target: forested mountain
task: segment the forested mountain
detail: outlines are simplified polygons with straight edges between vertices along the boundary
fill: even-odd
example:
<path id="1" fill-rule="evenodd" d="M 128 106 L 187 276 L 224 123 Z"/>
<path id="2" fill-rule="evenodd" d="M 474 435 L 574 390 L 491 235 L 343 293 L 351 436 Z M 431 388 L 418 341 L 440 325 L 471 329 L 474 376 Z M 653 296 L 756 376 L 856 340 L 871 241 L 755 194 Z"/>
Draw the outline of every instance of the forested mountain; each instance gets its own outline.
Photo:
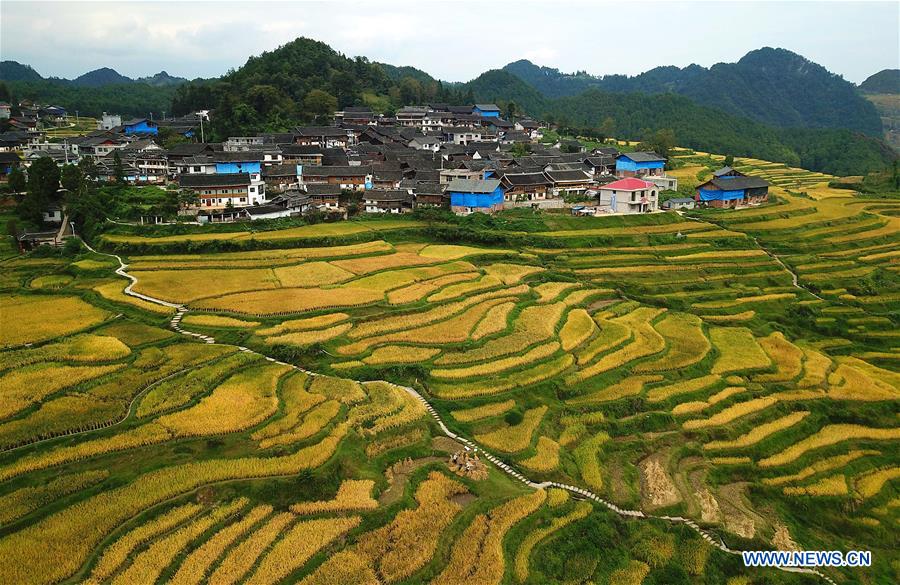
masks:
<path id="1" fill-rule="evenodd" d="M 15 61 L 6 60 L 0 62 L 0 80 L 13 81 L 35 81 L 43 79 L 41 75 L 34 70 L 31 66 L 22 64 Z"/>
<path id="2" fill-rule="evenodd" d="M 555 69 L 537 66 L 527 61 L 517 61 L 503 68 L 524 80 L 548 97 L 572 96 L 590 89 L 621 93 L 676 93 L 690 98 L 697 103 L 773 125 L 786 127 L 845 128 L 876 136 L 881 134 L 881 124 L 874 107 L 860 95 L 853 84 L 829 72 L 823 67 L 787 50 L 766 47 L 749 53 L 736 63 L 719 63 L 708 69 L 697 65 L 681 68 L 669 66 L 656 68 L 633 77 L 621 75 L 592 76 L 585 73 L 565 74 Z"/>
<path id="3" fill-rule="evenodd" d="M 405 76 L 398 80 L 392 78 L 385 68 L 362 57 L 348 58 L 324 43 L 305 38 L 299 38 L 274 50 L 250 58 L 244 66 L 215 80 L 188 83 L 178 87 L 171 110 L 177 115 L 200 109 L 215 109 L 212 124 L 215 134 L 220 137 L 262 130 L 276 131 L 288 129 L 302 121 L 327 121 L 335 109 L 373 101 L 389 110 L 406 104 L 441 101 L 458 102 L 464 97 L 449 90 L 438 81 Z M 396 76 L 404 68 L 395 68 L 390 72 Z"/>
<path id="4" fill-rule="evenodd" d="M 522 59 L 508 64 L 501 69 L 514 75 L 534 88 L 546 97 L 560 97 L 576 95 L 588 89 L 597 88 L 601 82 L 601 78 L 582 72 L 577 72 L 572 74 L 564 73 L 558 69 L 537 65 L 526 59 Z"/>
<path id="5" fill-rule="evenodd" d="M 465 84 L 465 88 L 471 91 L 478 102 L 515 102 L 519 109 L 533 116 L 539 116 L 548 110 L 548 105 L 553 101 L 548 99 L 533 87 L 509 72 L 502 70 L 492 70 L 482 74 L 475 79 Z"/>
<path id="6" fill-rule="evenodd" d="M 98 87 L 115 84 L 125 84 L 133 82 L 133 80 L 108 67 L 104 67 L 83 74 L 71 81 L 73 85 L 84 87 Z"/>
<path id="7" fill-rule="evenodd" d="M 171 112 L 171 106 L 176 86 L 187 81 L 183 78 L 171 76 L 164 71 L 152 76 L 138 79 L 131 79 L 110 68 L 100 68 L 86 73 L 72 80 L 57 78 L 44 78 L 30 66 L 13 61 L 2 61 L 0 65 L 0 81 L 5 84 L 14 101 L 26 99 L 40 103 L 48 103 L 62 106 L 73 112 L 77 111 L 84 116 L 100 116 L 104 111 L 117 113 L 128 116 L 147 116 L 151 111 L 159 116 L 163 112 Z"/>
<path id="8" fill-rule="evenodd" d="M 865 93 L 874 94 L 900 94 L 900 69 L 885 69 L 869 77 L 859 85 L 859 89 Z"/>
<path id="9" fill-rule="evenodd" d="M 394 81 L 400 81 L 405 77 L 409 77 L 420 82 L 429 83 L 433 83 L 438 81 L 426 72 L 411 66 L 397 66 L 380 62 L 374 62 L 373 64 L 381 67 L 390 79 Z"/>
<path id="10" fill-rule="evenodd" d="M 816 129 L 778 128 L 697 104 L 685 97 L 674 95 L 619 94 L 590 90 L 582 94 L 550 101 L 545 116 L 551 116 L 560 123 L 581 127 L 600 128 L 605 134 L 643 140 L 654 130 L 666 128 L 674 131 L 678 144 L 700 150 L 766 159 L 839 175 L 857 174 L 883 168 L 894 156 L 890 149 L 878 139 L 843 129 Z"/>
<path id="11" fill-rule="evenodd" d="M 136 79 L 135 82 L 140 83 L 145 83 L 152 86 L 164 86 L 179 85 L 188 81 L 186 78 L 169 75 L 166 71 L 162 71 L 152 76 L 149 76 Z"/>
<path id="12" fill-rule="evenodd" d="M 44 79 L 35 81 L 0 81 L 6 86 L 12 97 L 11 102 L 26 99 L 38 103 L 59 105 L 71 112 L 77 111 L 84 116 L 99 117 L 104 111 L 117 113 L 127 116 L 148 116 L 150 112 L 157 114 L 170 111 L 175 90 L 175 86 L 164 86 L 156 87 L 142 83 L 131 82 L 126 84 L 110 85 L 99 87 L 76 86 L 65 80 Z"/>

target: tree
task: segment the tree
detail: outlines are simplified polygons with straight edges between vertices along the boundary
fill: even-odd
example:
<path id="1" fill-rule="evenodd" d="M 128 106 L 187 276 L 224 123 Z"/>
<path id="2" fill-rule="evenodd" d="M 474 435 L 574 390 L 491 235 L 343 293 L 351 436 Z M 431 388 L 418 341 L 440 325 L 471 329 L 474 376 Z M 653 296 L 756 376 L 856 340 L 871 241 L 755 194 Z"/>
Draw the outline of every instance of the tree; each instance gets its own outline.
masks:
<path id="1" fill-rule="evenodd" d="M 8 179 L 8 183 L 11 190 L 14 194 L 23 193 L 26 188 L 26 178 L 24 172 L 16 166 L 10 173 Z"/>
<path id="2" fill-rule="evenodd" d="M 29 169 L 27 183 L 27 192 L 20 205 L 20 214 L 26 219 L 39 224 L 42 220 L 42 213 L 50 203 L 56 202 L 60 183 L 60 171 L 53 159 L 46 157 L 41 157 L 32 163 Z"/>
<path id="3" fill-rule="evenodd" d="M 316 118 L 333 113 L 337 108 L 337 100 L 334 96 L 327 92 L 319 89 L 314 89 L 305 96 L 303 101 L 305 112 L 312 114 Z"/>
<path id="4" fill-rule="evenodd" d="M 616 132 L 616 127 L 614 119 L 610 116 L 605 117 L 600 126 L 599 130 L 601 134 L 607 137 L 614 137 Z"/>
<path id="5" fill-rule="evenodd" d="M 184 208 L 195 206 L 199 203 L 199 199 L 195 191 L 189 189 L 185 189 L 178 192 L 178 198 L 180 205 Z"/>
<path id="6" fill-rule="evenodd" d="M 117 185 L 125 185 L 125 176 L 123 164 L 118 150 L 115 150 L 113 158 L 114 180 Z"/>
<path id="7" fill-rule="evenodd" d="M 724 163 L 725 166 L 733 166 L 734 162 L 734 156 L 730 154 L 729 154 L 725 156 Z"/>
<path id="8" fill-rule="evenodd" d="M 78 168 L 80 169 L 83 179 L 83 181 L 88 182 L 96 181 L 99 177 L 99 172 L 92 157 L 84 157 L 78 164 Z"/>
<path id="9" fill-rule="evenodd" d="M 422 95 L 422 86 L 417 80 L 411 77 L 407 76 L 400 81 L 399 88 L 400 91 L 399 96 L 401 105 L 409 105 L 419 103 Z"/>
<path id="10" fill-rule="evenodd" d="M 517 104 L 513 101 L 509 101 L 506 106 L 506 115 L 508 119 L 513 121 L 518 114 L 518 108 Z"/>
<path id="11" fill-rule="evenodd" d="M 510 151 L 511 154 L 515 157 L 521 157 L 529 155 L 530 150 L 528 144 L 518 142 L 514 143 Z"/>
<path id="12" fill-rule="evenodd" d="M 83 183 L 83 177 L 81 169 L 77 166 L 73 164 L 65 164 L 62 169 L 60 181 L 63 189 L 66 189 L 70 194 L 74 194 L 81 190 Z"/>

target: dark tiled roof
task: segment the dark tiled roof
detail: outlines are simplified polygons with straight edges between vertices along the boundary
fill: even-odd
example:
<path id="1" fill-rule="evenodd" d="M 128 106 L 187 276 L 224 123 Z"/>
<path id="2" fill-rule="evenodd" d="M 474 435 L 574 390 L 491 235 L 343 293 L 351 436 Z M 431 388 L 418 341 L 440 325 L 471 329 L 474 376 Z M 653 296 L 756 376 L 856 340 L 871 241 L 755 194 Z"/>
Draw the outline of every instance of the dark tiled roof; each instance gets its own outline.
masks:
<path id="1" fill-rule="evenodd" d="M 305 191 L 309 196 L 320 195 L 341 195 L 341 189 L 339 185 L 321 184 L 309 184 L 305 186 Z"/>
<path id="2" fill-rule="evenodd" d="M 371 167 L 363 166 L 304 166 L 302 171 L 304 176 L 313 176 L 328 177 L 332 176 L 349 177 L 370 175 L 372 171 Z"/>
<path id="3" fill-rule="evenodd" d="M 184 174 L 179 177 L 179 183 L 182 187 L 195 188 L 233 186 L 250 185 L 250 177 L 249 173 L 237 173 L 233 174 Z"/>
<path id="4" fill-rule="evenodd" d="M 308 137 L 347 137 L 347 131 L 338 127 L 330 126 L 312 126 L 308 127 L 300 127 L 296 128 L 296 133 L 301 136 Z"/>
<path id="5" fill-rule="evenodd" d="M 265 177 L 272 177 L 281 176 L 279 177 L 291 176 L 296 178 L 297 174 L 297 169 L 295 164 L 283 164 L 281 165 L 274 165 L 262 168 L 262 175 Z"/>
<path id="6" fill-rule="evenodd" d="M 501 180 L 504 182 L 514 186 L 525 185 L 550 185 L 551 183 L 543 173 L 539 172 L 535 172 L 533 173 L 507 173 L 501 176 Z"/>
<path id="7" fill-rule="evenodd" d="M 262 151 L 247 151 L 227 152 L 223 151 L 214 154 L 213 156 L 216 162 L 259 162 L 264 160 L 265 157 Z"/>
<path id="8" fill-rule="evenodd" d="M 589 178 L 585 172 L 581 170 L 560 170 L 558 171 L 545 171 L 548 178 L 554 182 L 566 182 L 587 181 Z"/>
<path id="9" fill-rule="evenodd" d="M 730 166 L 726 166 L 713 172 L 714 177 L 719 177 L 727 175 L 730 173 L 736 173 L 742 176 L 744 175 Z"/>
<path id="10" fill-rule="evenodd" d="M 725 190 L 737 190 L 761 188 L 768 187 L 770 184 L 762 178 L 747 176 L 730 178 L 714 178 L 703 185 L 711 184 L 718 189 Z"/>
<path id="11" fill-rule="evenodd" d="M 619 156 L 627 157 L 633 161 L 638 162 L 664 162 L 666 159 L 653 152 L 632 152 L 628 153 L 624 153 Z"/>
<path id="12" fill-rule="evenodd" d="M 453 179 L 447 187 L 447 191 L 466 193 L 491 193 L 500 185 L 500 181 L 495 179 L 484 180 L 468 179 Z"/>
<path id="13" fill-rule="evenodd" d="M 363 199 L 368 201 L 387 202 L 395 201 L 406 202 L 411 202 L 414 197 L 405 190 L 383 190 L 373 189 L 371 190 L 367 190 L 363 196 Z"/>
<path id="14" fill-rule="evenodd" d="M 247 207 L 246 206 L 245 211 L 252 215 L 261 215 L 271 213 L 284 212 L 286 208 L 278 205 L 267 205 L 259 205 Z"/>
<path id="15" fill-rule="evenodd" d="M 202 153 L 213 152 L 216 150 L 213 145 L 204 143 L 184 143 L 180 144 L 177 144 L 168 150 L 169 156 L 194 156 Z"/>
<path id="16" fill-rule="evenodd" d="M 311 155 L 322 154 L 324 149 L 320 146 L 314 145 L 287 144 L 282 146 L 281 149 L 283 155 Z"/>

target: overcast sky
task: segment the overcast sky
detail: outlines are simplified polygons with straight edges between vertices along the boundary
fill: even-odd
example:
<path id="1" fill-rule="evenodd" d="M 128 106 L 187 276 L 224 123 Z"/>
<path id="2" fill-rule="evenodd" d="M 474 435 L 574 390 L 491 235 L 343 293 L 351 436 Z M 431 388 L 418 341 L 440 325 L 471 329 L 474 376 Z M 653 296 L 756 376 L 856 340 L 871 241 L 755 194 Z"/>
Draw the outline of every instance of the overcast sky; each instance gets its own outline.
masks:
<path id="1" fill-rule="evenodd" d="M 502 2 L 497 0 L 408 2 L 387 0 L 316 2 L 46 2 L 1 0 L 0 5 L 0 57 L 32 65 L 43 76 L 73 77 L 105 65 L 133 78 L 163 71 L 188 78 L 217 76 L 242 65 L 249 56 L 271 50 L 301 35 L 321 40 L 347 55 L 420 68 L 444 80 L 466 81 L 487 70 L 521 58 L 566 71 L 585 70 L 593 74 L 625 73 L 633 75 L 659 65 L 711 64 L 735 61 L 752 49 L 767 46 L 788 48 L 857 83 L 883 68 L 900 68 L 900 2 L 639 2 L 635 1 L 587 2 L 556 0 Z"/>

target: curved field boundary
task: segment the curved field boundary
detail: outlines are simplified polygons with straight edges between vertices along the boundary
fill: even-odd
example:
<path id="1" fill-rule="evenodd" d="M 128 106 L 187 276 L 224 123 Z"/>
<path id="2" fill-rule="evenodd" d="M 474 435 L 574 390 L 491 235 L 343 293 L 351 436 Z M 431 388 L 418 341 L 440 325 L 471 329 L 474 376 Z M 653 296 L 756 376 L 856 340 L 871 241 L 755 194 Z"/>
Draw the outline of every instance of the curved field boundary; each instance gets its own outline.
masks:
<path id="1" fill-rule="evenodd" d="M 589 490 L 572 485 L 546 481 L 541 483 L 533 481 L 511 466 L 465 437 L 455 434 L 447 427 L 434 407 L 415 389 L 385 381 L 380 382 L 402 390 L 422 404 L 435 421 L 443 434 L 473 449 L 476 453 L 480 450 L 483 456 L 503 472 L 533 489 L 543 489 L 554 487 L 566 490 L 583 499 L 593 500 L 619 515 L 628 518 L 643 518 L 661 520 L 666 522 L 684 524 L 699 534 L 707 543 L 728 554 L 740 555 L 742 551 L 731 549 L 720 540 L 715 538 L 691 519 L 678 516 L 657 515 L 647 514 L 639 510 L 623 509 L 597 495 Z M 183 335 L 192 336 L 209 343 L 216 343 L 213 337 L 183 329 L 180 325 L 181 320 L 188 309 L 184 306 L 171 303 L 132 291 L 132 286 L 137 283 L 137 278 L 126 272 L 127 266 L 118 255 L 98 252 L 85 243 L 86 247 L 92 252 L 116 258 L 120 265 L 116 273 L 129 279 L 132 283 L 123 291 L 129 295 L 151 302 L 176 308 L 177 312 L 170 322 L 171 327 Z M 776 567 L 787 572 L 803 573 L 816 575 L 832 585 L 838 585 L 830 577 L 815 569 L 792 567 Z M 268 361 L 289 367 L 312 377 L 324 375 L 319 373 L 306 370 L 295 365 L 283 362 L 263 354 L 259 354 Z M 239 346 L 240 351 L 251 353 L 258 353 L 248 348 Z"/>

